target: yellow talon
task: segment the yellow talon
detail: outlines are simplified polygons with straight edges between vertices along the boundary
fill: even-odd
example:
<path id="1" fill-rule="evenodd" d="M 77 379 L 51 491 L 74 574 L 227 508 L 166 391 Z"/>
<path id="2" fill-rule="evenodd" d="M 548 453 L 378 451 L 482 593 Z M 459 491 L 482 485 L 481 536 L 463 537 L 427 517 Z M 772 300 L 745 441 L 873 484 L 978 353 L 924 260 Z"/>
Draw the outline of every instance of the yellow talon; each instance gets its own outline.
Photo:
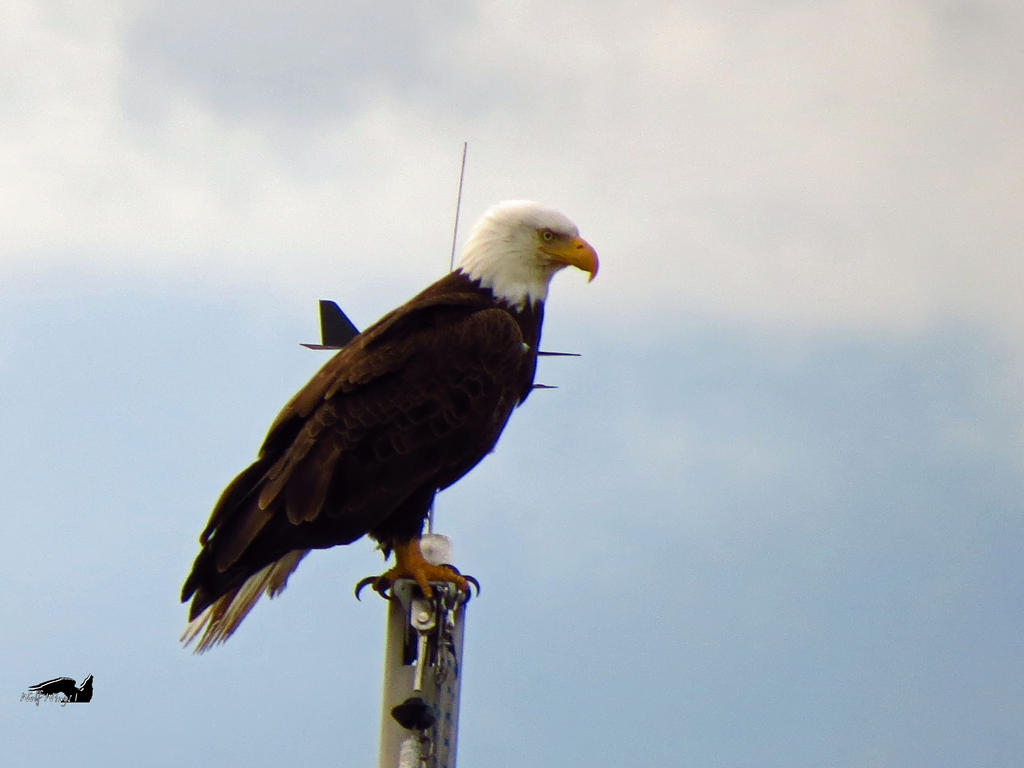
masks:
<path id="1" fill-rule="evenodd" d="M 389 591 L 397 580 L 405 578 L 414 580 L 420 588 L 424 596 L 429 599 L 434 595 L 429 582 L 447 582 L 455 584 L 460 590 L 468 595 L 470 583 L 475 584 L 479 593 L 479 584 L 475 579 L 461 575 L 453 566 L 432 564 L 424 558 L 420 549 L 419 539 L 415 538 L 407 542 L 397 543 L 393 547 L 397 563 L 380 576 L 363 579 L 357 585 L 355 590 L 357 599 L 362 588 L 368 585 L 384 597 L 390 599 Z"/>

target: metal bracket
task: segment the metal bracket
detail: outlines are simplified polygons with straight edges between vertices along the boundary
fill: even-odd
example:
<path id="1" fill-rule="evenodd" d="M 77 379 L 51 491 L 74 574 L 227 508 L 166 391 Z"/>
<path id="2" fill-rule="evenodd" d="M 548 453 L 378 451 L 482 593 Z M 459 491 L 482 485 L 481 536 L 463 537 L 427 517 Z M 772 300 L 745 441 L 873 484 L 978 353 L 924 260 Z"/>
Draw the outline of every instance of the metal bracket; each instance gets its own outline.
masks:
<path id="1" fill-rule="evenodd" d="M 411 602 L 409 613 L 409 620 L 410 626 L 417 634 L 417 644 L 415 661 L 416 667 L 413 686 L 413 691 L 422 693 L 424 668 L 430 663 L 430 657 L 437 654 L 429 654 L 430 633 L 437 627 L 436 615 L 433 602 L 423 598 L 414 598 Z"/>

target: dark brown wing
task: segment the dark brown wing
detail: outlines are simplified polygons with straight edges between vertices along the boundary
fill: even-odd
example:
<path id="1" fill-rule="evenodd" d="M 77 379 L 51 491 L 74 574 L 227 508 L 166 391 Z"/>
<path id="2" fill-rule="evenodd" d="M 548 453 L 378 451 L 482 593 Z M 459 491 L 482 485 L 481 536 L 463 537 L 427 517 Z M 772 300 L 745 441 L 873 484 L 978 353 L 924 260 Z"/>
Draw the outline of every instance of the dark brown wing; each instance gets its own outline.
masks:
<path id="1" fill-rule="evenodd" d="M 457 323 L 494 307 L 493 300 L 477 288 L 451 290 L 451 284 L 466 283 L 454 273 L 429 288 L 406 304 L 386 315 L 357 336 L 322 367 L 306 385 L 286 404 L 273 423 L 260 450 L 258 460 L 232 481 L 222 494 L 199 541 L 204 545 L 222 523 L 224 515 L 244 504 L 245 500 L 262 481 L 265 473 L 283 456 L 289 453 L 300 432 L 314 428 L 307 423 L 324 403 L 340 394 L 354 394 L 381 379 L 403 370 L 434 338 L 440 347 L 452 353 L 452 363 L 456 362 L 457 347 L 445 344 L 445 336 L 459 334 L 465 341 L 467 333 L 459 331 Z M 508 326 L 512 315 L 503 312 L 490 316 L 489 322 Z M 477 329 L 485 335 L 491 331 L 485 324 L 466 328 L 470 335 Z M 533 373 L 531 369 L 523 390 L 524 395 L 529 392 Z M 432 367 L 439 360 L 435 354 L 422 362 Z M 371 388 L 367 394 L 374 398 L 378 393 Z M 519 352 L 509 347 L 514 357 Z M 537 343 L 530 338 L 531 347 Z"/>
<path id="2" fill-rule="evenodd" d="M 306 550 L 347 543 L 369 532 L 384 541 L 417 534 L 434 491 L 453 483 L 490 451 L 523 391 L 528 391 L 535 362 L 535 349 L 524 345 L 521 329 L 512 314 L 470 293 L 414 303 L 386 317 L 343 349 L 291 400 L 273 424 L 257 461 L 228 485 L 201 537 L 203 548 L 184 587 L 182 601 L 192 598 L 191 618 L 225 596 L 232 600 L 246 582 L 289 557 L 292 570 Z M 266 589 L 281 588 L 286 575 L 266 573 Z"/>

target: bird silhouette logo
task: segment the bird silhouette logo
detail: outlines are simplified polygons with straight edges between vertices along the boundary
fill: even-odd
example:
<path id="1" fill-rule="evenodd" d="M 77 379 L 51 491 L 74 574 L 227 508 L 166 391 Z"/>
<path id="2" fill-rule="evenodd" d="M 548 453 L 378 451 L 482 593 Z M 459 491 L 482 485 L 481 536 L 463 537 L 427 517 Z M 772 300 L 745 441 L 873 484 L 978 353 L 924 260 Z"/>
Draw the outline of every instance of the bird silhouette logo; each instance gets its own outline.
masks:
<path id="1" fill-rule="evenodd" d="M 75 680 L 70 677 L 60 677 L 51 679 L 29 687 L 29 691 L 38 696 L 47 698 L 51 697 L 63 703 L 86 703 L 91 701 L 93 694 L 93 675 L 89 674 L 84 680 L 81 686 L 76 686 Z"/>

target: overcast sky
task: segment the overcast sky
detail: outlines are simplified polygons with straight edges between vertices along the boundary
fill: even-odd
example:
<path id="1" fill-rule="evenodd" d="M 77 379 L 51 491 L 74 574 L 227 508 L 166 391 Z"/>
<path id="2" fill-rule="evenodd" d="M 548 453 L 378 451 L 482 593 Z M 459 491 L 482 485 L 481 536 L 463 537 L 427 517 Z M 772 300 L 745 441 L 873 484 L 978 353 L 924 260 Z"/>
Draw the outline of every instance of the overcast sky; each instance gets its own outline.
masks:
<path id="1" fill-rule="evenodd" d="M 438 2 L 407 4 L 308 2 L 9 2 L 0 22 L 0 533 L 7 550 L 0 571 L 0 753 L 12 766 L 66 757 L 81 765 L 371 765 L 376 762 L 384 606 L 351 599 L 351 585 L 383 566 L 368 540 L 308 557 L 280 599 L 261 602 L 227 645 L 196 658 L 176 643 L 187 613 L 176 601 L 211 507 L 225 484 L 250 461 L 276 412 L 327 358 L 298 344 L 317 340 L 316 300 L 333 297 L 362 328 L 447 271 L 462 142 L 469 145 L 461 234 L 491 202 L 532 197 L 565 211 L 602 256 L 599 278 L 559 274 L 549 300 L 544 345 L 584 357 L 542 360 L 538 380 L 560 388 L 536 393 L 514 416 L 495 453 L 439 500 L 439 528 L 454 538 L 457 564 L 484 584 L 467 617 L 460 766 L 1016 766 L 1023 751 L 1024 462 L 1024 214 L 1024 8 L 1013 2 Z M 47 677 L 95 675 L 95 701 L 79 708 L 20 702 L 21 691 Z"/>

